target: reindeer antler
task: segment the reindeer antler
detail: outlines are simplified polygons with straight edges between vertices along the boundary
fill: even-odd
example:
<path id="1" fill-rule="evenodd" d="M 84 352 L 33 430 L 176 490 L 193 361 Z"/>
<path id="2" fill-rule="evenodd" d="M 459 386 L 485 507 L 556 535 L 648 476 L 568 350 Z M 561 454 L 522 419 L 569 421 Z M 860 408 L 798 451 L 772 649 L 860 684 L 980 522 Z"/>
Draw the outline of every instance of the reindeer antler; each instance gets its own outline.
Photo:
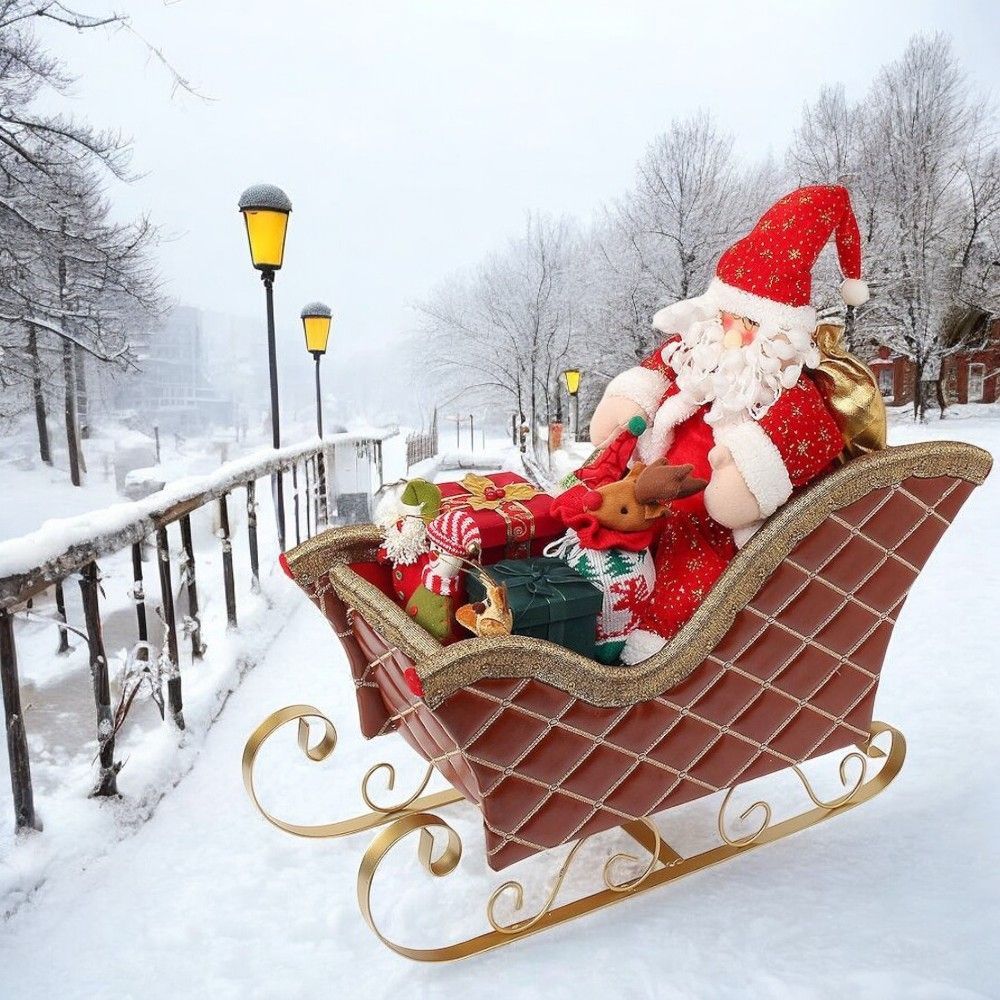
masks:
<path id="1" fill-rule="evenodd" d="M 668 465 L 665 460 L 659 460 L 641 471 L 635 482 L 635 493 L 637 500 L 643 503 L 663 503 L 676 499 L 687 497 L 700 492 L 708 485 L 707 481 L 691 475 L 693 468 L 691 464 L 676 466 Z"/>

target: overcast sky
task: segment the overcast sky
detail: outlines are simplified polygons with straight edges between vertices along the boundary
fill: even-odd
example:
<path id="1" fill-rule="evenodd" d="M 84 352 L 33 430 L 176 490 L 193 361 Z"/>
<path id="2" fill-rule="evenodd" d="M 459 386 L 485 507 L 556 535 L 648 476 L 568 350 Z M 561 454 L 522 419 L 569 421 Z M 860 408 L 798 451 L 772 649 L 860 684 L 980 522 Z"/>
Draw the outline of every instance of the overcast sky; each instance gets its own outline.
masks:
<path id="1" fill-rule="evenodd" d="M 122 129 L 135 139 L 135 167 L 146 175 L 115 200 L 123 213 L 147 211 L 171 238 L 160 251 L 169 292 L 184 302 L 238 314 L 259 315 L 260 284 L 251 270 L 236 201 L 244 186 L 263 180 L 283 186 L 293 202 L 285 265 L 276 286 L 279 321 L 289 337 L 303 303 L 320 297 L 337 313 L 336 337 L 353 345 L 386 342 L 415 323 L 408 306 L 450 271 L 469 265 L 519 229 L 529 208 L 586 217 L 630 184 L 635 163 L 652 137 L 673 119 L 707 107 L 751 157 L 782 153 L 804 104 L 825 83 L 843 81 L 850 96 L 862 93 L 881 64 L 899 54 L 913 31 L 946 29 L 977 84 L 1000 92 L 1000 23 L 995 2 L 869 2 L 709 3 L 472 2 L 348 3 L 331 0 L 128 0 L 135 25 L 210 101 L 170 92 L 170 76 L 127 33 L 53 34 L 52 43 L 80 77 L 71 103 L 93 123 Z"/>

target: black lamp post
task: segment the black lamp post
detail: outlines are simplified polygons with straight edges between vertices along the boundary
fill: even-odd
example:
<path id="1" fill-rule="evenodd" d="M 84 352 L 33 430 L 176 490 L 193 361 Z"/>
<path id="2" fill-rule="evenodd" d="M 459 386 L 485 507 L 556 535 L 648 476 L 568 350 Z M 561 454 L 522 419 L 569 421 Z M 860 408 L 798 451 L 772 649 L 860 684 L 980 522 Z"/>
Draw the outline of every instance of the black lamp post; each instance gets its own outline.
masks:
<path id="1" fill-rule="evenodd" d="M 315 362 L 315 379 L 317 430 L 318 436 L 323 439 L 320 369 L 320 360 L 326 351 L 332 322 L 332 310 L 324 303 L 317 301 L 308 304 L 302 309 L 301 314 L 307 350 L 313 355 Z M 318 486 L 321 506 L 326 522 L 328 514 L 326 496 L 325 467 L 322 446 L 317 458 Z"/>
<path id="2" fill-rule="evenodd" d="M 278 187 L 268 184 L 257 184 L 245 190 L 239 199 L 238 208 L 244 216 L 253 265 L 260 272 L 265 289 L 267 321 L 272 437 L 274 449 L 280 448 L 280 432 L 273 296 L 274 273 L 282 267 L 288 216 L 292 207 L 289 197 Z M 278 469 L 273 478 L 279 548 L 285 550 L 285 526 L 282 471 Z"/>
<path id="3" fill-rule="evenodd" d="M 563 372 L 563 375 L 568 393 L 572 397 L 574 405 L 574 441 L 579 442 L 579 391 L 581 379 L 581 371 L 577 369 L 568 369 Z"/>

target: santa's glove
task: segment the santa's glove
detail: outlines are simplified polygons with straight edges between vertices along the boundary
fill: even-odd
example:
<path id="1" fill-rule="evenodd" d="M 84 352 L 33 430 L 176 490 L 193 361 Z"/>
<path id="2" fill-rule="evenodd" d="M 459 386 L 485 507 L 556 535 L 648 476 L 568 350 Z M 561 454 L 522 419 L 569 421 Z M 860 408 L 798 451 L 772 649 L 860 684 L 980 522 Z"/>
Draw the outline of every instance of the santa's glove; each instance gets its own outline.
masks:
<path id="1" fill-rule="evenodd" d="M 644 469 L 636 479 L 635 490 L 636 499 L 642 503 L 664 503 L 693 495 L 705 489 L 708 484 L 707 481 L 691 475 L 693 468 L 690 464 L 678 466 L 668 465 L 665 460 L 659 460 Z"/>

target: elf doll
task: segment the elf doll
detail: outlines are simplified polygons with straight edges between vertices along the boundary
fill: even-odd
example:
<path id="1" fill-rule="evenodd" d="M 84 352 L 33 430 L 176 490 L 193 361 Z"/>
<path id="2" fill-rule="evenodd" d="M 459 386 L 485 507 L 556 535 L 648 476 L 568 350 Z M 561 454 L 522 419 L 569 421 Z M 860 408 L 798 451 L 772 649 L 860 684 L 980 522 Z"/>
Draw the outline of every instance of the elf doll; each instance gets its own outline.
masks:
<path id="1" fill-rule="evenodd" d="M 810 303 L 812 266 L 832 235 L 844 279 L 840 290 L 847 305 L 861 305 L 869 296 L 862 279 L 859 229 L 845 187 L 834 185 L 801 188 L 782 198 L 762 216 L 750 233 L 722 254 L 706 293 L 658 311 L 652 325 L 669 338 L 644 363 L 613 378 L 590 422 L 593 443 L 603 443 L 637 415 L 649 424 L 637 444 L 637 459 L 648 465 L 663 458 L 672 466 L 691 465 L 695 476 L 709 481 L 704 491 L 674 502 L 656 549 L 654 590 L 622 652 L 623 662 L 636 663 L 656 653 L 687 621 L 742 544 L 798 489 L 828 469 L 844 447 L 842 432 L 809 374 L 821 361 L 813 336 L 817 317 Z"/>

